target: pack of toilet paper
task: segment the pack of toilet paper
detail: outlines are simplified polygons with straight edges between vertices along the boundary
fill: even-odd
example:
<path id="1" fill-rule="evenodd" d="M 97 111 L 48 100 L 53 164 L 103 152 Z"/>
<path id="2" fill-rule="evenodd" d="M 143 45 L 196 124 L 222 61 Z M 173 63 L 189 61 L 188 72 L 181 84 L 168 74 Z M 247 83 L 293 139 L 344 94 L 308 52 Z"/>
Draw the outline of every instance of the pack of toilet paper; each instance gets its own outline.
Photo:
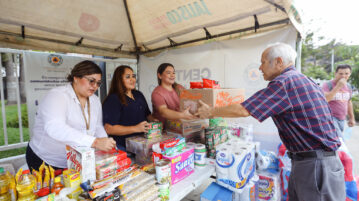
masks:
<path id="1" fill-rule="evenodd" d="M 271 173 L 267 171 L 258 171 L 257 173 L 259 178 L 258 185 L 258 200 L 261 201 L 279 201 L 280 199 L 280 177 L 279 173 Z"/>
<path id="2" fill-rule="evenodd" d="M 255 147 L 254 143 L 250 142 L 246 142 L 236 139 L 229 142 L 224 143 L 216 147 L 216 167 L 217 183 L 237 193 L 241 193 L 244 189 L 245 186 L 255 174 Z"/>

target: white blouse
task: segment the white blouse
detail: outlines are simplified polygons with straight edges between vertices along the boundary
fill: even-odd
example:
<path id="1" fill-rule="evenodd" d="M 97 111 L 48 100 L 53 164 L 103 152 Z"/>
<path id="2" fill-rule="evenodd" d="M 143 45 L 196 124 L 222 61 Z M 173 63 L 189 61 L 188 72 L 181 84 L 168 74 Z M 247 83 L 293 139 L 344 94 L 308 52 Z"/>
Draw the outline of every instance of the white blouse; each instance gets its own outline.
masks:
<path id="1" fill-rule="evenodd" d="M 80 103 L 70 83 L 68 85 L 51 89 L 47 95 L 43 99 L 40 103 L 35 118 L 35 123 L 33 129 L 33 135 L 31 138 L 29 145 L 36 155 L 49 164 L 56 167 L 65 168 L 67 167 L 66 156 L 66 145 L 88 146 L 90 147 L 93 143 L 96 137 L 108 137 L 104 129 L 102 119 L 102 107 L 99 98 L 95 95 L 89 96 L 90 106 L 90 124 L 89 131 L 86 131 L 86 123 L 82 112 Z M 84 110 L 87 121 L 88 121 L 88 106 L 87 102 Z"/>

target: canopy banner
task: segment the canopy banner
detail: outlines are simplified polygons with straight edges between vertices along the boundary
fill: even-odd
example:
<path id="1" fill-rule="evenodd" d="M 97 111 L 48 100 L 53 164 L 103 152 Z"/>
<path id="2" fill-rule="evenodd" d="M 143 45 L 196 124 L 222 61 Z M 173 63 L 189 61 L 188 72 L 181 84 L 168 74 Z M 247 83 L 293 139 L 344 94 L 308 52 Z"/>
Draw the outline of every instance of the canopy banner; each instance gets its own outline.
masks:
<path id="1" fill-rule="evenodd" d="M 160 0 L 128 0 L 124 1 L 112 0 L 103 1 L 85 0 L 64 0 L 60 1 L 52 0 L 33 0 L 29 1 L 19 0 L 0 0 L 0 46 L 5 47 L 87 54 L 116 57 L 134 58 L 139 53 L 147 53 L 151 51 L 158 51 L 168 48 L 189 45 L 196 45 L 199 41 L 204 42 L 215 38 L 228 39 L 222 36 L 232 36 L 236 34 L 254 34 L 269 29 L 276 29 L 278 25 L 286 25 L 292 22 L 299 32 L 301 24 L 300 14 L 291 0 L 230 0 L 222 1 L 200 0 L 170 0 L 166 1 Z"/>
<path id="2" fill-rule="evenodd" d="M 149 57 L 141 56 L 138 65 L 140 81 L 139 80 L 140 91 L 143 92 L 151 109 L 151 94 L 154 88 L 158 86 L 156 77 L 157 67 L 162 63 L 170 63 L 174 65 L 176 72 L 176 81 L 186 88 L 189 88 L 189 82 L 194 81 L 201 81 L 203 77 L 219 81 L 221 88 L 244 88 L 246 99 L 257 91 L 267 86 L 268 82 L 264 80 L 262 74 L 259 69 L 262 51 L 270 44 L 278 42 L 283 42 L 289 44 L 295 49 L 297 33 L 296 29 L 292 25 L 288 27 L 259 35 L 255 37 L 244 39 L 237 39 L 225 41 L 215 42 L 198 46 L 179 49 L 169 50 L 160 54 L 155 57 Z M 261 123 L 251 117 L 249 118 L 241 118 L 242 123 L 249 123 L 254 125 L 254 132 L 259 138 L 265 134 L 276 134 L 277 130 L 272 120 L 269 119 Z M 278 135 L 274 135 L 270 142 L 265 144 L 270 149 L 275 150 L 277 144 L 274 142 L 279 142 Z M 262 139 L 268 139 L 267 137 Z"/>

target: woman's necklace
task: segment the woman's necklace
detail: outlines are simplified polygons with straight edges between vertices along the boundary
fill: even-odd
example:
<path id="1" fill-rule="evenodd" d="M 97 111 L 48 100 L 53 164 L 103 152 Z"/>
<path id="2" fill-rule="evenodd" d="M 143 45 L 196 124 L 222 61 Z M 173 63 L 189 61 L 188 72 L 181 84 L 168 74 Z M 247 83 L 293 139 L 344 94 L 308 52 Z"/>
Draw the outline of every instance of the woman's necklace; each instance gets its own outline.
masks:
<path id="1" fill-rule="evenodd" d="M 131 92 L 127 92 L 126 95 L 130 98 L 134 100 L 134 97 L 132 93 Z"/>
<path id="2" fill-rule="evenodd" d="M 85 103 L 83 107 L 80 100 L 80 99 L 73 86 L 73 89 L 78 100 L 79 101 L 81 110 L 85 121 L 87 133 L 89 131 L 90 125 L 90 104 L 89 97 L 87 98 L 87 102 L 88 116 L 88 120 L 87 120 L 84 109 L 85 107 Z"/>

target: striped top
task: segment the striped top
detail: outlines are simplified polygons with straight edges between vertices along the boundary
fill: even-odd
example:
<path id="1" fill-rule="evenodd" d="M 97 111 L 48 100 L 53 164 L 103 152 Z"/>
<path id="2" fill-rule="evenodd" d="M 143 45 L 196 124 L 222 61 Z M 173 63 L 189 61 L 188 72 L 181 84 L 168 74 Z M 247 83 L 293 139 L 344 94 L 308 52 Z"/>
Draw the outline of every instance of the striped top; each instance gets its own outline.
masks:
<path id="1" fill-rule="evenodd" d="M 315 150 L 335 151 L 341 144 L 334 126 L 330 108 L 320 87 L 307 77 L 299 72 L 292 66 L 287 68 L 278 76 L 269 83 L 267 87 L 257 92 L 242 104 L 252 116 L 261 122 L 271 116 L 278 129 L 280 137 L 287 149 L 292 152 L 297 152 Z"/>

